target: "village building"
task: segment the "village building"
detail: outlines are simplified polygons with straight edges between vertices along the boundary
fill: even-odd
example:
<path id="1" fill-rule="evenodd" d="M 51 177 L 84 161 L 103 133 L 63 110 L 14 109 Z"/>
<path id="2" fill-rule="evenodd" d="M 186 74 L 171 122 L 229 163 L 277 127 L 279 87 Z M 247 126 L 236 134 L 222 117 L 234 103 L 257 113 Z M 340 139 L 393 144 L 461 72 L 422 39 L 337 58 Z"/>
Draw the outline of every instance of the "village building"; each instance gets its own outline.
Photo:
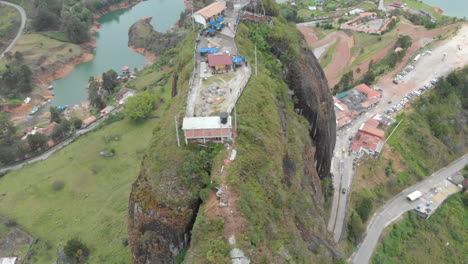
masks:
<path id="1" fill-rule="evenodd" d="M 350 148 L 349 148 L 353 153 L 358 154 L 361 152 L 367 153 L 369 155 L 375 156 L 379 154 L 382 150 L 385 143 L 385 141 L 380 138 L 364 132 L 365 131 L 359 131 L 354 137 L 352 140 Z"/>
<path id="2" fill-rule="evenodd" d="M 188 144 L 188 141 L 194 140 L 199 141 L 206 143 L 206 141 L 217 141 L 222 143 L 233 140 L 233 130 L 231 116 L 227 113 L 223 112 L 219 116 L 197 117 L 184 117 L 182 129 L 184 131 L 184 135 L 186 144 Z"/>
<path id="3" fill-rule="evenodd" d="M 351 122 L 353 118 L 351 113 L 346 105 L 341 102 L 337 97 L 333 96 L 334 103 L 334 107 L 336 118 L 337 129 L 340 129 L 345 126 Z"/>
<path id="4" fill-rule="evenodd" d="M 362 93 L 366 96 L 366 100 L 361 103 L 362 107 L 368 109 L 374 106 L 378 103 L 382 96 L 382 93 L 379 92 L 373 89 L 372 89 L 365 84 L 361 84 L 357 86 L 354 89 Z"/>
<path id="5" fill-rule="evenodd" d="M 86 127 L 88 126 L 92 123 L 96 121 L 98 119 L 94 116 L 91 116 L 87 118 L 82 121 L 83 123 L 82 122 L 82 127 Z"/>
<path id="6" fill-rule="evenodd" d="M 389 5 L 396 8 L 402 8 L 404 7 L 404 3 L 403 3 L 400 1 L 394 1 Z"/>
<path id="7" fill-rule="evenodd" d="M 209 54 L 208 57 L 208 66 L 212 69 L 213 73 L 218 73 L 223 71 L 228 72 L 230 68 L 233 63 L 231 57 L 229 53 L 223 52 L 225 53 L 219 54 Z"/>
<path id="8" fill-rule="evenodd" d="M 117 103 L 121 105 L 125 103 L 127 99 L 135 95 L 136 93 L 136 91 L 127 88 L 123 88 L 118 91 L 115 99 L 117 102 Z"/>
<path id="9" fill-rule="evenodd" d="M 107 115 L 112 112 L 115 108 L 114 106 L 106 106 L 104 109 L 100 110 L 101 117 L 103 117 Z"/>
<path id="10" fill-rule="evenodd" d="M 226 8 L 226 3 L 224 2 L 215 2 L 194 13 L 193 16 L 194 20 L 205 28 L 206 28 L 211 19 L 213 19 L 217 16 L 221 16 L 224 12 Z"/>

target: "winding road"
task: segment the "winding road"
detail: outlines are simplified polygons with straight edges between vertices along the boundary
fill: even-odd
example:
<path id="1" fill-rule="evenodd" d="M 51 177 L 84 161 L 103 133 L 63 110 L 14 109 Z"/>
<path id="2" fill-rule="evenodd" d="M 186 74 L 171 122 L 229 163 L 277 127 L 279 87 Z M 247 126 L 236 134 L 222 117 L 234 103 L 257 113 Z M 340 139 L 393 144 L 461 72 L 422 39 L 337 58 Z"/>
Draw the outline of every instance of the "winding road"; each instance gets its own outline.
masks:
<path id="1" fill-rule="evenodd" d="M 428 192 L 436 184 L 443 183 L 447 177 L 460 170 L 468 163 L 468 154 L 464 155 L 446 167 L 438 171 L 427 178 L 423 181 L 404 190 L 387 203 L 379 210 L 374 215 L 367 228 L 365 236 L 358 248 L 349 260 L 351 263 L 362 264 L 368 263 L 372 255 L 380 237 L 384 229 L 406 212 L 414 208 L 416 205 L 406 199 L 406 196 L 414 191 L 418 190 L 424 193 Z"/>
<path id="2" fill-rule="evenodd" d="M 16 8 L 19 12 L 21 16 L 21 23 L 20 27 L 16 36 L 6 49 L 0 54 L 0 59 L 4 57 L 4 54 L 10 51 L 16 43 L 23 33 L 27 18 L 25 10 L 20 6 L 9 2 L 4 1 L 0 1 L 0 4 L 4 4 Z"/>

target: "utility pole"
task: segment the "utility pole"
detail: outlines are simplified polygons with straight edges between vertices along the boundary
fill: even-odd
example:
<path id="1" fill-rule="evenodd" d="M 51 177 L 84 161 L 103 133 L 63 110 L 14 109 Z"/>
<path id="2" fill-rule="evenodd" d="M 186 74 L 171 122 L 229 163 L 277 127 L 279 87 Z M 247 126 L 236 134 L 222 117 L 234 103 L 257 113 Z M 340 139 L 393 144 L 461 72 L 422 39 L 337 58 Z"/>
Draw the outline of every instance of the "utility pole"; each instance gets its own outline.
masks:
<path id="1" fill-rule="evenodd" d="M 237 135 L 237 116 L 236 109 L 236 105 L 234 105 L 234 113 L 235 125 L 234 129 Z"/>
<path id="2" fill-rule="evenodd" d="M 178 131 L 178 127 L 177 116 L 175 116 L 175 124 L 176 134 L 178 147 L 180 147 L 180 140 Z"/>
<path id="3" fill-rule="evenodd" d="M 256 78 L 258 76 L 258 72 L 257 61 L 257 49 L 255 44 L 255 70 Z"/>

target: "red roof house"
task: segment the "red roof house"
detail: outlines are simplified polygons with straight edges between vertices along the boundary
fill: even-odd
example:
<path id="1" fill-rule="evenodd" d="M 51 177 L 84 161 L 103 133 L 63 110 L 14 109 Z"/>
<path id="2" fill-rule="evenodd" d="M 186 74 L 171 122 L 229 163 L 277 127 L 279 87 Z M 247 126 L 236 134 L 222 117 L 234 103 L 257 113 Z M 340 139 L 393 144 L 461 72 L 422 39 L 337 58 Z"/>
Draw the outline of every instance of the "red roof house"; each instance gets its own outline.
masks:
<path id="1" fill-rule="evenodd" d="M 355 136 L 352 141 L 350 148 L 351 151 L 358 153 L 362 150 L 368 153 L 369 154 L 375 154 L 380 153 L 385 143 L 383 140 L 377 137 L 359 131 Z"/>
<path id="2" fill-rule="evenodd" d="M 230 65 L 232 65 L 232 61 L 230 56 L 228 53 L 224 53 L 222 54 L 209 54 L 208 57 L 208 63 L 209 67 L 224 67 Z"/>
<path id="3" fill-rule="evenodd" d="M 377 137 L 381 139 L 383 139 L 385 134 L 385 131 L 382 130 L 368 125 L 366 124 L 362 124 L 360 128 L 359 127 L 359 131 L 361 131 L 364 133 Z"/>
<path id="4" fill-rule="evenodd" d="M 355 89 L 365 94 L 366 94 L 368 99 L 375 98 L 381 98 L 382 96 L 383 95 L 379 92 L 373 89 L 372 89 L 365 84 L 361 84 L 357 86 L 356 85 Z"/>

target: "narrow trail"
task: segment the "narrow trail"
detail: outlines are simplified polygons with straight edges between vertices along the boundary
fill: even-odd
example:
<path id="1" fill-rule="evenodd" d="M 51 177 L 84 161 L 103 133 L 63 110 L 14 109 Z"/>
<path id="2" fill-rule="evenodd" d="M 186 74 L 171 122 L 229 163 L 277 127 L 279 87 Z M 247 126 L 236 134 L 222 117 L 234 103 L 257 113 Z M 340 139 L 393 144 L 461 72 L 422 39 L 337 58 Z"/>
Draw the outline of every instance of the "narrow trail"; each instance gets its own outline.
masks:
<path id="1" fill-rule="evenodd" d="M 20 6 L 19 5 L 4 1 L 0 1 L 0 4 L 4 4 L 16 8 L 19 12 L 21 16 L 21 23 L 20 27 L 16 36 L 6 49 L 0 54 L 0 59 L 4 57 L 4 54 L 10 51 L 16 43 L 23 33 L 27 18 L 25 10 Z"/>

